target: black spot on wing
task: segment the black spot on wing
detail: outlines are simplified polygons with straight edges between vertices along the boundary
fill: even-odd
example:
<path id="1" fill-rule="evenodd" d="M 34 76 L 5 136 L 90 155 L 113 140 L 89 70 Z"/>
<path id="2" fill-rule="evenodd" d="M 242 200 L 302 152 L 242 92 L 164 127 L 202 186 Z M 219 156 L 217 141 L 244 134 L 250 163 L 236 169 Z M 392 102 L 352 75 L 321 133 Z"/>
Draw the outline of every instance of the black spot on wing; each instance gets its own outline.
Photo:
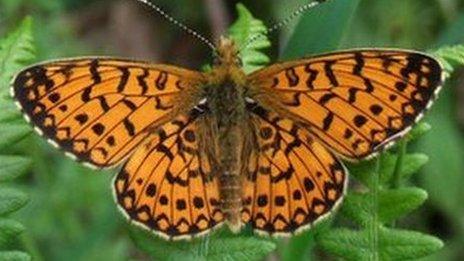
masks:
<path id="1" fill-rule="evenodd" d="M 101 78 L 99 73 L 98 70 L 99 64 L 99 60 L 97 59 L 95 59 L 91 61 L 90 66 L 90 71 L 91 77 L 95 85 L 101 82 Z"/>
<path id="2" fill-rule="evenodd" d="M 122 72 L 119 83 L 117 87 L 117 91 L 121 93 L 122 92 L 123 92 L 126 86 L 130 75 L 129 70 L 128 68 L 122 67 L 117 68 Z"/>
<path id="3" fill-rule="evenodd" d="M 323 122 L 323 130 L 325 131 L 329 130 L 330 127 L 332 123 L 334 118 L 334 114 L 332 112 L 328 112 L 328 113 L 324 119 Z"/>
<path id="4" fill-rule="evenodd" d="M 354 67 L 353 68 L 353 74 L 356 75 L 360 76 L 365 63 L 364 60 L 363 54 L 360 52 L 356 52 L 354 55 L 355 61 L 356 63 Z"/>
<path id="5" fill-rule="evenodd" d="M 339 86 L 339 84 L 337 79 L 335 75 L 333 69 L 332 71 L 332 66 L 337 62 L 335 61 L 327 61 L 324 66 L 324 71 L 326 76 L 329 80 L 332 86 Z"/>
<path id="6" fill-rule="evenodd" d="M 143 74 L 138 76 L 137 75 L 137 80 L 139 85 L 141 89 L 141 94 L 144 95 L 148 90 L 148 86 L 146 80 L 149 74 L 149 72 L 145 67 L 143 70 Z"/>
<path id="7" fill-rule="evenodd" d="M 130 136 L 134 136 L 135 134 L 135 127 L 133 123 L 127 118 L 126 117 L 123 121 L 124 126 L 127 132 Z"/>

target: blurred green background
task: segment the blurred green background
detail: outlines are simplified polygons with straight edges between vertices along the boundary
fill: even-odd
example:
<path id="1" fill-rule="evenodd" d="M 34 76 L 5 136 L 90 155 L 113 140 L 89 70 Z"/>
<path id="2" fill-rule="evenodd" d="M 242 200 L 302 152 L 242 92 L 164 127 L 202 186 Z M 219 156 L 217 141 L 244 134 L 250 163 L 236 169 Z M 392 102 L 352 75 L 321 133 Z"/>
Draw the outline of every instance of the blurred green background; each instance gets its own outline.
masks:
<path id="1" fill-rule="evenodd" d="M 14 216 L 27 227 L 20 241 L 21 246 L 37 260 L 106 260 L 149 259 L 146 255 L 135 247 L 127 234 L 127 226 L 113 203 L 109 184 L 113 173 L 93 172 L 66 158 L 35 135 L 19 144 L 17 151 L 27 150 L 34 162 L 32 171 L 19 180 L 18 186 L 31 197 L 30 203 Z M 209 49 L 134 0 L 93 1 L 89 0 L 0 0 L 0 36 L 16 27 L 27 14 L 33 17 L 38 61 L 72 56 L 95 55 L 110 55 L 135 58 L 198 68 L 212 60 Z M 436 104 L 426 118 L 434 129 L 412 145 L 411 150 L 425 152 L 431 160 L 412 181 L 429 192 L 429 199 L 425 206 L 400 222 L 402 226 L 435 235 L 445 241 L 446 248 L 430 258 L 430 260 L 458 260 L 464 258 L 464 137 L 464 71 L 457 71 L 449 81 Z M 430 50 L 446 45 L 464 43 L 464 0 L 362 0 L 346 32 L 341 48 L 358 47 L 395 47 Z M 234 5 L 239 1 L 223 0 L 160 0 L 155 1 L 170 14 L 212 39 L 217 39 L 236 17 Z M 259 18 L 269 25 L 284 18 L 305 1 L 297 0 L 275 1 L 260 1 L 242 0 L 244 4 Z M 273 46 L 268 54 L 276 61 L 283 49 L 295 23 L 291 24 L 271 36 Z"/>

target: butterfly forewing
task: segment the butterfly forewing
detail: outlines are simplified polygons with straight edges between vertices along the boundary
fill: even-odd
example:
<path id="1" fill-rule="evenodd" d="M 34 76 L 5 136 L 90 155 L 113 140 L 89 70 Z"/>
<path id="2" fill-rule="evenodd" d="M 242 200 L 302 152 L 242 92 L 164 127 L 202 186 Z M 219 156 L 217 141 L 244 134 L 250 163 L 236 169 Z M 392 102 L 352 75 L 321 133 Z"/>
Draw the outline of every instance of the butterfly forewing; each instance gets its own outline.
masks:
<path id="1" fill-rule="evenodd" d="M 255 94 L 254 98 L 263 104 L 291 117 L 307 127 L 313 136 L 339 154 L 349 159 L 361 159 L 372 155 L 406 132 L 423 114 L 433 101 L 441 86 L 443 79 L 443 71 L 439 62 L 430 56 L 414 52 L 395 50 L 354 50 L 272 65 L 249 76 L 250 85 Z"/>
<path id="2" fill-rule="evenodd" d="M 28 120 L 32 122 L 38 132 L 42 134 L 53 144 L 60 147 L 77 159 L 99 167 L 108 167 L 116 164 L 129 155 L 149 134 L 148 130 L 168 120 L 181 111 L 183 105 L 190 110 L 197 100 L 195 95 L 198 85 L 203 79 L 200 73 L 165 65 L 151 65 L 147 63 L 113 59 L 97 58 L 83 58 L 44 63 L 27 68 L 18 74 L 13 83 L 13 93 Z"/>
<path id="3" fill-rule="evenodd" d="M 252 226 L 257 232 L 278 235 L 288 235 L 308 228 L 313 224 L 328 214 L 340 202 L 346 186 L 347 174 L 341 162 L 318 142 L 311 137 L 307 131 L 300 127 L 294 122 L 264 108 L 255 103 L 249 103 L 247 107 L 252 115 L 251 119 L 253 123 L 257 145 L 250 158 L 247 170 L 247 178 L 244 185 L 244 209 L 242 213 L 243 222 L 251 221 Z"/>

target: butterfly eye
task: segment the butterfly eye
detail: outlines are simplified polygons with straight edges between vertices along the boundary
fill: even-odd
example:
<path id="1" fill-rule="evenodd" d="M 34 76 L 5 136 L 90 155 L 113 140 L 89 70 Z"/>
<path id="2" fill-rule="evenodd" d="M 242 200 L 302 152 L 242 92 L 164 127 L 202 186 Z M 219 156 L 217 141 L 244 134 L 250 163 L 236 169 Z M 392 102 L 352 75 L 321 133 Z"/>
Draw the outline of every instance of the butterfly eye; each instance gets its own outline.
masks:
<path id="1" fill-rule="evenodd" d="M 219 65 L 220 61 L 220 59 L 219 58 L 215 56 L 214 58 L 213 56 L 213 65 L 215 66 Z"/>
<path id="2" fill-rule="evenodd" d="M 236 64 L 241 67 L 243 66 L 243 62 L 241 58 L 239 57 L 237 57 L 236 60 Z"/>
<path id="3" fill-rule="evenodd" d="M 213 66 L 217 66 L 221 65 L 222 61 L 219 56 L 214 56 L 213 61 Z"/>

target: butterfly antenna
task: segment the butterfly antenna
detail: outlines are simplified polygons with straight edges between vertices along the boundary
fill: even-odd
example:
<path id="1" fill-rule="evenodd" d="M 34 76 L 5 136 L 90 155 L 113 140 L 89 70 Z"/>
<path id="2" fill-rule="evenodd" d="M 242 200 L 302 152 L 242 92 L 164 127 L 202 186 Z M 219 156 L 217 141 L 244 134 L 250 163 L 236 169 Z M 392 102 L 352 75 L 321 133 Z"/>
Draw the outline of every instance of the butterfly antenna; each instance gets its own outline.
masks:
<path id="1" fill-rule="evenodd" d="M 314 1 L 301 6 L 295 10 L 288 16 L 284 19 L 274 24 L 265 31 L 266 32 L 256 34 L 243 44 L 241 48 L 239 49 L 241 50 L 247 47 L 253 42 L 257 40 L 258 38 L 269 35 L 271 33 L 289 24 L 290 22 L 303 13 L 325 2 L 330 1 L 328 0 L 316 0 Z"/>
<path id="2" fill-rule="evenodd" d="M 201 35 L 201 34 L 185 25 L 168 14 L 165 11 L 155 4 L 147 0 L 135 0 L 137 1 L 144 4 L 148 6 L 158 13 L 163 17 L 176 26 L 180 28 L 189 34 L 198 39 L 205 44 L 214 52 L 216 52 L 216 48 L 214 44 L 205 37 Z"/>

